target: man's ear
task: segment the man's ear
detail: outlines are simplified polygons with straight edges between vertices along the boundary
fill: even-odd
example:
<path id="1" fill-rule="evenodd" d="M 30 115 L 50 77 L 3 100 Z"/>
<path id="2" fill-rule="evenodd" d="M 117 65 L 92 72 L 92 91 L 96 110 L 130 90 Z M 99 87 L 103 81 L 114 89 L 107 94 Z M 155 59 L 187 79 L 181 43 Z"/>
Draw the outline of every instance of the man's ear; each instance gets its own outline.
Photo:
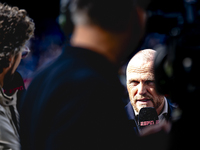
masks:
<path id="1" fill-rule="evenodd" d="M 14 60 L 13 59 L 15 58 L 11 57 L 7 60 L 10 62 Z"/>
<path id="2" fill-rule="evenodd" d="M 6 68 L 10 68 L 12 63 L 14 60 L 13 56 L 12 58 L 11 56 L 6 63 L 7 63 L 8 67 Z"/>

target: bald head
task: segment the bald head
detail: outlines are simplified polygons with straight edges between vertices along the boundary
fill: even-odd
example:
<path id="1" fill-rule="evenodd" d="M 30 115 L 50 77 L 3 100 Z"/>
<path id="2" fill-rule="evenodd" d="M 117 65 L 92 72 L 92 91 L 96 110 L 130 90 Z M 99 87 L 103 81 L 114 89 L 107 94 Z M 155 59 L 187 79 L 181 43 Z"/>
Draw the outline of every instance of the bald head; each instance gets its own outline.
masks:
<path id="1" fill-rule="evenodd" d="M 156 51 L 151 49 L 144 49 L 146 50 L 142 50 L 135 54 L 132 58 L 128 64 L 127 69 L 127 75 L 128 73 L 128 72 L 132 72 L 132 68 L 134 67 L 143 68 L 141 67 L 148 63 L 152 64 L 151 65 L 152 72 L 153 70 L 153 64 L 154 58 Z"/>

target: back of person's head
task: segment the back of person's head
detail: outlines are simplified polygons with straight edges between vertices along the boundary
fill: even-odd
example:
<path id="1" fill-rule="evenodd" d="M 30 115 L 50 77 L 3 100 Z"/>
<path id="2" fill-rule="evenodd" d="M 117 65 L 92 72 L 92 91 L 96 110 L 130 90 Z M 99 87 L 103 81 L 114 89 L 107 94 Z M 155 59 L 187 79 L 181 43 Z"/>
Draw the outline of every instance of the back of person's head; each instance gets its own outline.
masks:
<path id="1" fill-rule="evenodd" d="M 120 31 L 126 29 L 135 4 L 133 0 L 122 0 L 124 1 L 118 0 L 73 0 L 70 7 L 70 10 L 72 14 L 72 19 L 74 24 L 77 25 L 92 24 L 97 25 L 104 29 L 112 31 Z"/>
<path id="2" fill-rule="evenodd" d="M 15 56 L 22 48 L 25 44 L 25 42 L 31 38 L 33 36 L 35 27 L 34 23 L 31 18 L 28 17 L 27 14 L 26 10 L 22 9 L 20 9 L 17 7 L 12 7 L 8 5 L 0 3 L 0 74 L 3 70 L 3 68 L 7 68 L 9 65 L 9 59 L 11 56 Z"/>
<path id="3" fill-rule="evenodd" d="M 90 24 L 98 26 L 105 30 L 117 32 L 118 31 L 124 31 L 127 27 L 130 21 L 131 16 L 132 17 L 136 17 L 137 18 L 136 6 L 138 6 L 144 9 L 148 4 L 150 0 L 138 0 L 140 1 L 134 0 L 82 0 L 60 0 L 60 10 L 59 23 L 66 35 L 71 34 L 73 29 L 73 25 L 86 25 Z"/>

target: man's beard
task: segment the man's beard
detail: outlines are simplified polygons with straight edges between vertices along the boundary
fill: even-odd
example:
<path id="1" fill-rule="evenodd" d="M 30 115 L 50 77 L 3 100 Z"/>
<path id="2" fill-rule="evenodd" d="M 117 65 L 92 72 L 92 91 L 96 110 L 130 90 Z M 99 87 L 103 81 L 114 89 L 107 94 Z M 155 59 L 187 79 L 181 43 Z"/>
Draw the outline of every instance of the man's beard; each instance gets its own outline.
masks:
<path id="1" fill-rule="evenodd" d="M 148 99 L 153 103 L 153 107 L 156 109 L 163 103 L 157 100 L 156 102 L 155 102 L 152 97 L 153 96 L 148 95 L 144 94 L 146 95 L 138 95 L 134 97 L 130 98 L 131 102 L 132 105 L 135 111 L 139 113 L 140 109 L 148 106 L 144 105 L 141 105 L 141 107 L 139 109 L 136 105 L 136 103 L 138 99 L 143 99 L 144 98 Z"/>

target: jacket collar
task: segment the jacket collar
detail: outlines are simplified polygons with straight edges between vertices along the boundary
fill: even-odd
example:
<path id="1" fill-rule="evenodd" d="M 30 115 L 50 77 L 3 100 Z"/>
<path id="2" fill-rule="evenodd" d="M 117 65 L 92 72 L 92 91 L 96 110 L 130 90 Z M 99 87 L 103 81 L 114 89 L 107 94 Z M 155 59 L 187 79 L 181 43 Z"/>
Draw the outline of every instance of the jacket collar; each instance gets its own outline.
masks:
<path id="1" fill-rule="evenodd" d="M 127 113 L 128 120 L 136 120 L 135 112 L 134 111 L 132 106 L 130 102 L 125 106 L 126 115 Z M 176 107 L 172 104 L 169 102 L 170 101 L 166 99 L 166 100 L 168 104 L 168 109 L 167 118 L 165 119 L 171 119 L 172 112 Z"/>
<path id="2" fill-rule="evenodd" d="M 8 96 L 4 93 L 2 88 L 0 86 L 0 105 L 5 106 L 7 106 L 16 105 L 17 101 L 17 95 L 18 89 L 12 96 Z"/>
<path id="3" fill-rule="evenodd" d="M 129 102 L 125 107 L 126 115 L 127 113 L 128 120 L 135 120 L 136 118 L 135 119 L 135 114 L 133 108 L 131 104 L 131 102 Z"/>

